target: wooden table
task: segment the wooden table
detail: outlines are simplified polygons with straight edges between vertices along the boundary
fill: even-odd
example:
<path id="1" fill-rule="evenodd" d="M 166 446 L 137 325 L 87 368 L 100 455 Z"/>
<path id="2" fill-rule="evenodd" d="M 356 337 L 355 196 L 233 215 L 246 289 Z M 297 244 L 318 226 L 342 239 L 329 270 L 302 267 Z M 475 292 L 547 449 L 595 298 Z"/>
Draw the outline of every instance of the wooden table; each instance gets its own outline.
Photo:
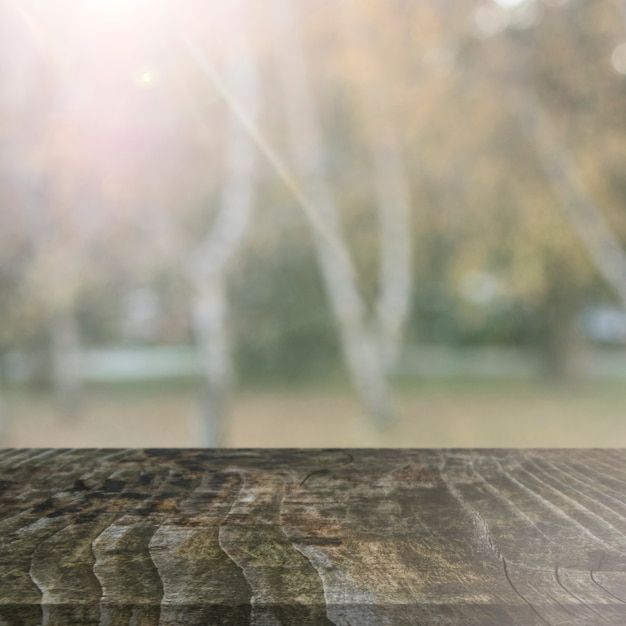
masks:
<path id="1" fill-rule="evenodd" d="M 115 626 L 246 624 L 326 625 L 505 624 L 626 624 L 626 452 L 617 450 L 369 450 L 0 450 L 0 626 L 72 625 Z"/>

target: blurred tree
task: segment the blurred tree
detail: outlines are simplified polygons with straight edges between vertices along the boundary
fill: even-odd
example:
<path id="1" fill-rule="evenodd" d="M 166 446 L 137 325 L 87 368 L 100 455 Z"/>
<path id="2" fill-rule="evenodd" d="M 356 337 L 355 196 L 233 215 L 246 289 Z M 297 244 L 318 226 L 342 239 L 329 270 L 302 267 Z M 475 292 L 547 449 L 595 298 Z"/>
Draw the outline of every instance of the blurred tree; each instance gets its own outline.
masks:
<path id="1" fill-rule="evenodd" d="M 237 110 L 230 110 L 226 140 L 226 168 L 219 210 L 208 233 L 192 255 L 190 263 L 191 278 L 195 291 L 193 314 L 196 339 L 199 348 L 205 385 L 198 438 L 198 445 L 213 447 L 223 444 L 228 397 L 232 383 L 233 359 L 229 325 L 230 309 L 226 283 L 229 266 L 241 245 L 249 225 L 255 198 L 256 148 L 237 114 Z M 233 0 L 221 13 L 221 27 L 231 34 L 226 52 L 224 73 L 229 95 L 244 104 L 251 123 L 255 124 L 259 103 L 257 71 L 250 44 L 250 31 L 246 22 L 246 3 L 242 0 Z M 197 48 L 187 40 L 186 43 L 198 63 L 212 75 L 213 71 Z"/>
<path id="2" fill-rule="evenodd" d="M 588 188 L 583 174 L 565 145 L 559 140 L 550 115 L 532 92 L 529 77 L 512 67 L 510 62 L 507 74 L 510 78 L 500 77 L 502 82 L 510 109 L 517 118 L 536 154 L 540 166 L 549 185 L 560 202 L 567 220 L 578 237 L 601 275 L 614 290 L 626 308 L 626 255 L 619 240 Z M 520 58 L 522 52 L 516 47 L 506 56 L 510 59 Z"/>
<path id="3" fill-rule="evenodd" d="M 433 116 L 433 137 L 425 174 L 426 184 L 441 215 L 429 218 L 429 242 L 424 249 L 439 255 L 438 282 L 446 293 L 460 295 L 468 304 L 452 314 L 467 322 L 449 326 L 466 335 L 463 325 L 475 325 L 488 310 L 511 305 L 526 312 L 517 319 L 526 327 L 525 336 L 543 352 L 547 369 L 557 376 L 567 371 L 576 313 L 585 302 L 597 280 L 591 260 L 615 288 L 623 277 L 620 234 L 625 232 L 621 217 L 611 208 L 610 197 L 615 193 L 599 170 L 611 171 L 611 136 L 624 133 L 611 109 L 615 106 L 615 76 L 611 76 L 606 46 L 612 35 L 606 12 L 596 4 L 572 1 L 561 7 L 542 10 L 540 3 L 529 0 L 516 7 L 495 2 L 471 4 L 461 26 L 450 13 L 445 30 L 456 56 L 447 100 Z"/>
<path id="4" fill-rule="evenodd" d="M 84 300 L 111 280 L 131 278 L 162 262 L 162 240 L 156 237 L 144 248 L 137 247 L 137 234 L 158 230 L 160 209 L 164 206 L 157 188 L 144 174 L 156 163 L 145 155 L 153 149 L 150 124 L 141 126 L 142 85 L 126 64 L 135 63 L 145 54 L 131 32 L 116 32 L 118 47 L 108 58 L 102 59 L 101 38 L 111 35 L 115 23 L 95 26 L 87 6 L 62 4 L 53 10 L 43 3 L 1 5 L 10 26 L 3 41 L 7 64 L 2 117 L 12 123 L 2 126 L 9 165 L 5 191 L 17 253 L 3 266 L 16 288 L 9 299 L 13 322 L 3 328 L 6 337 L 18 342 L 27 337 L 49 336 L 46 341 L 36 340 L 38 354 L 50 350 L 44 360 L 64 413 L 76 412 L 80 397 L 80 332 L 78 314 Z M 150 107 L 152 116 L 171 117 L 170 112 L 163 105 Z M 125 266 L 121 260 L 129 250 L 133 250 L 134 267 Z"/>
<path id="5" fill-rule="evenodd" d="M 542 93 L 548 101 L 562 99 L 562 106 L 569 107 L 565 116 L 575 118 L 581 114 L 602 128 L 612 125 L 611 115 L 606 115 L 605 105 L 598 96 L 610 88 L 609 65 L 606 50 L 607 31 L 606 12 L 595 6 L 572 3 L 561 19 L 569 25 L 566 44 L 560 39 L 558 52 L 553 50 L 556 40 L 548 27 L 546 34 L 539 25 L 536 40 L 509 33 L 496 43 L 499 54 L 492 52 L 491 56 L 507 65 L 496 70 L 504 95 L 503 101 L 524 132 L 526 141 L 533 150 L 545 182 L 562 210 L 561 215 L 586 252 L 599 275 L 614 291 L 622 305 L 626 307 L 626 257 L 620 237 L 600 206 L 608 202 L 611 195 L 594 190 L 590 182 L 591 167 L 583 169 L 576 162 L 580 159 L 567 146 L 568 139 L 575 145 L 585 141 L 585 125 L 581 119 L 579 130 L 572 127 L 565 137 L 561 136 L 547 107 L 541 103 Z M 547 320 L 552 320 L 551 329 L 544 341 L 549 367 L 552 371 L 566 370 L 566 353 L 572 346 L 571 321 L 576 310 L 575 284 L 581 279 L 572 277 L 564 258 L 548 249 L 545 258 L 548 265 L 546 294 L 544 300 Z M 599 143 L 601 137 L 595 137 L 595 168 L 603 161 L 609 145 Z M 553 59 L 562 55 L 568 64 L 566 70 L 554 63 Z M 576 70 L 586 72 L 584 83 L 575 79 Z M 579 103 L 584 101 L 587 105 L 581 111 Z"/>
<path id="6" fill-rule="evenodd" d="M 622 242 L 626 240 L 623 105 L 626 85 L 619 58 L 625 35 L 618 3 L 503 1 L 409 3 L 403 0 L 272 3 L 269 10 L 238 0 L 237 6 L 192 2 L 170 14 L 163 3 L 113 3 L 33 0 L 11 4 L 0 3 L 0 333 L 3 345 L 46 346 L 49 377 L 56 362 L 56 382 L 66 398 L 77 397 L 75 374 L 80 334 L 95 337 L 103 308 L 114 308 L 130 288 L 172 282 L 180 308 L 193 308 L 207 386 L 203 442 L 217 442 L 232 371 L 228 325 L 247 340 L 238 350 L 238 369 L 248 373 L 256 367 L 294 378 L 338 356 L 332 342 L 334 324 L 346 365 L 369 414 L 382 423 L 391 412 L 389 382 L 407 324 L 413 340 L 424 342 L 523 342 L 542 351 L 547 370 L 566 370 L 578 310 L 597 299 L 601 277 L 625 300 Z M 311 220 L 314 253 L 288 199 L 293 192 Z M 181 22 L 196 50 L 192 55 L 170 31 Z M 276 170 L 256 161 L 252 138 Z M 298 181 L 279 158 L 290 151 Z M 249 230 L 250 256 L 241 258 L 244 234 Z M 253 230 L 249 226 L 254 205 L 262 206 Z M 258 82 L 267 101 L 261 113 Z"/>
<path id="7" fill-rule="evenodd" d="M 375 2 L 371 2 L 364 6 L 346 3 L 335 11 L 335 20 L 339 21 L 336 38 L 340 41 L 334 62 L 338 64 L 347 53 L 347 70 L 338 76 L 344 85 L 341 95 L 345 95 L 353 117 L 370 158 L 372 174 L 372 183 L 378 211 L 379 271 L 373 330 L 387 373 L 392 375 L 396 370 L 401 354 L 404 331 L 410 311 L 412 284 L 412 210 L 406 156 L 399 135 L 398 119 L 406 88 L 396 76 L 405 68 L 399 67 L 406 49 L 406 34 L 398 17 L 398 8 L 387 7 Z M 366 181 L 361 181 L 362 187 L 367 187 Z"/>
<path id="8" fill-rule="evenodd" d="M 3 77 L 2 119 L 9 124 L 2 125 L 4 149 L 3 212 L 8 227 L 4 232 L 5 239 L 12 238 L 12 244 L 3 248 L 10 253 L 1 261 L 4 275 L 4 315 L 3 336 L 5 342 L 14 343 L 16 339 L 32 333 L 32 323 L 46 325 L 50 334 L 52 352 L 51 367 L 60 407 L 66 414 L 78 409 L 80 381 L 78 365 L 79 343 L 77 325 L 72 310 L 72 302 L 75 297 L 73 277 L 77 274 L 66 261 L 69 255 L 60 247 L 67 245 L 67 221 L 61 227 L 45 210 L 50 203 L 57 215 L 66 212 L 67 208 L 63 202 L 55 202 L 50 164 L 42 147 L 46 144 L 50 126 L 56 122 L 50 101 L 54 99 L 58 68 L 47 62 L 42 53 L 43 38 L 20 7 L 2 5 L 3 26 L 11 28 L 4 40 L 2 73 Z M 56 271 L 61 277 L 48 281 Z M 38 301 L 42 309 L 32 305 Z M 24 81 L 24 72 L 30 77 Z"/>
<path id="9" fill-rule="evenodd" d="M 367 308 L 359 289 L 357 276 L 346 245 L 339 211 L 329 179 L 328 156 L 330 152 L 324 142 L 302 42 L 302 33 L 297 9 L 292 3 L 276 1 L 272 8 L 272 39 L 275 46 L 287 123 L 294 160 L 303 185 L 304 204 L 311 202 L 310 216 L 314 214 L 321 224 L 313 222 L 313 232 L 318 261 L 331 307 L 336 321 L 345 360 L 354 386 L 366 409 L 367 415 L 375 426 L 383 429 L 393 416 L 388 386 L 388 367 L 395 359 L 402 324 L 406 309 L 404 291 L 398 299 L 397 279 L 402 289 L 406 288 L 409 256 L 403 236 L 396 243 L 398 251 L 389 246 L 389 239 L 398 233 L 391 224 L 400 214 L 408 215 L 407 200 L 400 169 L 396 178 L 381 161 L 376 161 L 379 184 L 395 195 L 382 205 L 385 279 L 389 278 L 389 270 L 399 258 L 401 273 L 385 286 L 380 308 L 380 328 L 373 333 L 367 319 Z M 399 157 L 393 133 L 383 101 L 375 103 L 377 118 L 387 132 L 383 139 L 389 156 Z M 380 330 L 386 331 L 385 342 L 380 341 Z M 403 166 L 397 157 L 391 165 Z"/>

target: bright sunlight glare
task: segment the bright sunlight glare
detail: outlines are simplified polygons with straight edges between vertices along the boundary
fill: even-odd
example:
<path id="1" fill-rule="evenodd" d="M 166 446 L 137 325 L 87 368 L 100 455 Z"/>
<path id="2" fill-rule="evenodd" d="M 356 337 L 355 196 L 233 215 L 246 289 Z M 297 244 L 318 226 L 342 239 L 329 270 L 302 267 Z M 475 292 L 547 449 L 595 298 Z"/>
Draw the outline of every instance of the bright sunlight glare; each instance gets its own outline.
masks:
<path id="1" fill-rule="evenodd" d="M 497 4 L 503 7 L 515 7 L 523 4 L 527 2 L 527 0 L 495 0 L 496 4 Z"/>
<path id="2" fill-rule="evenodd" d="M 615 70 L 622 75 L 626 75 L 626 43 L 622 43 L 615 48 L 612 54 L 611 59 L 612 64 Z"/>
<path id="3" fill-rule="evenodd" d="M 141 85 L 147 87 L 151 86 L 155 83 L 157 78 L 156 73 L 153 69 L 146 69 L 139 72 L 137 76 L 137 82 Z"/>
<path id="4" fill-rule="evenodd" d="M 149 11 L 154 2 L 147 0 L 86 0 L 83 5 L 83 10 L 97 18 L 114 20 L 125 19 Z"/>

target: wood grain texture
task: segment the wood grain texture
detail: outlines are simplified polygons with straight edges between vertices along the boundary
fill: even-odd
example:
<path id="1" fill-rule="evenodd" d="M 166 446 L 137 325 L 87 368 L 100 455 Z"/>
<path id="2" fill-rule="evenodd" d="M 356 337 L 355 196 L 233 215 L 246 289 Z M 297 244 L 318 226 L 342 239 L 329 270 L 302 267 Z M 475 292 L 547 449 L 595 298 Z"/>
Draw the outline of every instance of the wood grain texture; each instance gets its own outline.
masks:
<path id="1" fill-rule="evenodd" d="M 626 624 L 626 452 L 617 450 L 0 450 L 0 626 L 141 626 L 238 624 L 347 626 L 437 624 Z"/>

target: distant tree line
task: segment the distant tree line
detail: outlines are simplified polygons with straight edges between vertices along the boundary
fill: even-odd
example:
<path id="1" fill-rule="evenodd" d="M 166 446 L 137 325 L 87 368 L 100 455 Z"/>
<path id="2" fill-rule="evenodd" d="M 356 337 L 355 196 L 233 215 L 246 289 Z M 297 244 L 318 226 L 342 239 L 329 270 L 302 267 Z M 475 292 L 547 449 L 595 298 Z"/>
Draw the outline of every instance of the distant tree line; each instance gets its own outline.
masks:
<path id="1" fill-rule="evenodd" d="M 168 13 L 168 3 L 159 4 L 148 20 L 141 12 L 94 17 L 85 6 L 63 1 L 51 6 L 35 0 L 27 5 L 0 4 L 0 349 L 26 348 L 40 352 L 70 413 L 80 402 L 77 355 L 84 343 L 119 342 L 123 298 L 131 290 L 149 285 L 162 295 L 168 310 L 185 310 L 189 326 L 181 328 L 180 341 L 195 341 L 202 359 L 206 392 L 200 422 L 203 442 L 217 443 L 234 378 L 306 378 L 343 365 L 373 424 L 382 427 L 393 418 L 392 382 L 407 343 L 531 345 L 543 353 L 547 373 L 566 376 L 579 310 L 593 303 L 626 304 L 625 122 L 626 60 L 619 50 L 626 37 L 621 5 L 572 0 L 558 4 L 531 0 L 507 7 L 492 0 L 418 3 L 385 0 L 293 3 L 273 0 L 263 8 L 245 0 Z"/>

